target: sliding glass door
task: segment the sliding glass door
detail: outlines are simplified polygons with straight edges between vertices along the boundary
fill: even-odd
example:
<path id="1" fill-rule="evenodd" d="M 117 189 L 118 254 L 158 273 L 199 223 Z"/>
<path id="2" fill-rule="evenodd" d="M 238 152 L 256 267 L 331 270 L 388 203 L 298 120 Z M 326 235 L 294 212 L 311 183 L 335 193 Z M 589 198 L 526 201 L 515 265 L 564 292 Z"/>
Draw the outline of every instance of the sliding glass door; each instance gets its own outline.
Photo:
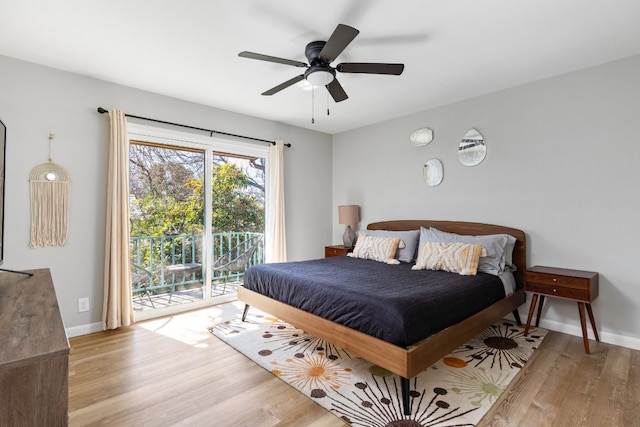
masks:
<path id="1" fill-rule="evenodd" d="M 212 207 L 211 223 L 212 237 L 211 241 L 212 265 L 212 295 L 216 296 L 235 295 L 236 287 L 241 282 L 243 273 L 248 266 L 264 262 L 265 198 L 265 157 L 242 156 L 229 153 L 215 152 L 213 158 L 211 195 Z"/>
<path id="2" fill-rule="evenodd" d="M 180 138 L 173 134 L 167 139 L 166 131 L 147 132 L 141 134 L 130 131 L 130 238 L 133 303 L 137 319 L 148 318 L 233 299 L 244 272 L 249 266 L 264 262 L 264 239 L 267 148 L 246 146 L 179 134 Z"/>

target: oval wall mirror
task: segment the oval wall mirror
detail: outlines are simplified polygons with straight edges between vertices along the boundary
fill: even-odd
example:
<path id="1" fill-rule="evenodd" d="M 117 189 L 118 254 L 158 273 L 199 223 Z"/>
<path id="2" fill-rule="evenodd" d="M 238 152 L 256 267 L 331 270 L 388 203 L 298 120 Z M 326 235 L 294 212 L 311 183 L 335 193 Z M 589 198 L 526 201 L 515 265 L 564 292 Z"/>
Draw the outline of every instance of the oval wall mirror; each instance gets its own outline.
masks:
<path id="1" fill-rule="evenodd" d="M 433 131 L 428 128 L 421 128 L 415 130 L 410 136 L 410 142 L 412 146 L 417 147 L 424 146 L 428 144 L 432 141 L 433 137 Z"/>
<path id="2" fill-rule="evenodd" d="M 475 166 L 482 162 L 486 155 L 486 147 L 483 136 L 475 129 L 472 128 L 468 131 L 460 142 L 458 149 L 458 160 L 465 166 Z"/>
<path id="3" fill-rule="evenodd" d="M 443 166 L 442 162 L 438 159 L 431 159 L 424 164 L 423 171 L 423 176 L 425 183 L 429 186 L 436 186 L 440 184 L 443 179 Z"/>

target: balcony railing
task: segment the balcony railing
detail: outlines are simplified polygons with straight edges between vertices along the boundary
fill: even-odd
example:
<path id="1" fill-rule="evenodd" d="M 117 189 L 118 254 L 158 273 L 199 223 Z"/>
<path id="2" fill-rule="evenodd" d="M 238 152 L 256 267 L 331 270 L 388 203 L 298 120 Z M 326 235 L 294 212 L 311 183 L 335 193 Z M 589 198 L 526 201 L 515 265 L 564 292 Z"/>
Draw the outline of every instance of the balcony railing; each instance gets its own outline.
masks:
<path id="1" fill-rule="evenodd" d="M 149 296 L 164 294 L 172 294 L 179 289 L 192 289 L 205 286 L 203 282 L 205 263 L 202 257 L 203 239 L 203 234 L 183 234 L 179 235 L 143 236 L 131 236 L 130 241 L 130 249 L 132 264 L 132 283 L 134 296 L 145 293 Z M 263 234 L 250 232 L 224 232 L 212 234 L 211 239 L 212 258 L 214 262 L 228 254 L 232 248 L 247 246 L 253 242 L 258 242 L 254 252 L 248 260 L 246 266 L 238 271 L 220 271 L 212 269 L 211 282 L 212 287 L 241 280 L 245 270 L 250 266 L 264 262 L 264 245 Z"/>

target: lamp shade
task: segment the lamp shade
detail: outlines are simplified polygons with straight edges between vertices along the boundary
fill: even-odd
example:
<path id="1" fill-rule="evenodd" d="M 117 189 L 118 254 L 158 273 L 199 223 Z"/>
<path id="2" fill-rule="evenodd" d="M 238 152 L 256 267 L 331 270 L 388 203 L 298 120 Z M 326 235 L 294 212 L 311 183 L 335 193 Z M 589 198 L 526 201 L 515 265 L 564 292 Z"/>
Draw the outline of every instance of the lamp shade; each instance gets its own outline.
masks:
<path id="1" fill-rule="evenodd" d="M 359 205 L 342 205 L 338 207 L 338 216 L 339 224 L 353 225 L 358 224 L 360 220 L 359 209 Z"/>

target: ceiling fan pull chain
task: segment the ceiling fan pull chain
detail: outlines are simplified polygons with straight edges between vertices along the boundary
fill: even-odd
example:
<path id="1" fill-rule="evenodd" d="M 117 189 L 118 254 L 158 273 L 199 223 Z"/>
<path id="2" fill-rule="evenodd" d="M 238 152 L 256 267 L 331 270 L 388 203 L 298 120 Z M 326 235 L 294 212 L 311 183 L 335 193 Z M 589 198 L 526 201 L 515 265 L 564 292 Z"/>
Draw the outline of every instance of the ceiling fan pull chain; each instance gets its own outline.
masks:
<path id="1" fill-rule="evenodd" d="M 314 118 L 314 100 L 315 90 L 315 86 L 312 86 L 312 114 L 311 123 L 313 124 L 315 123 Z"/>
<path id="2" fill-rule="evenodd" d="M 330 114 L 329 105 L 330 100 L 329 102 L 329 93 L 327 90 L 326 94 L 326 98 L 327 112 L 327 116 L 331 115 Z"/>

